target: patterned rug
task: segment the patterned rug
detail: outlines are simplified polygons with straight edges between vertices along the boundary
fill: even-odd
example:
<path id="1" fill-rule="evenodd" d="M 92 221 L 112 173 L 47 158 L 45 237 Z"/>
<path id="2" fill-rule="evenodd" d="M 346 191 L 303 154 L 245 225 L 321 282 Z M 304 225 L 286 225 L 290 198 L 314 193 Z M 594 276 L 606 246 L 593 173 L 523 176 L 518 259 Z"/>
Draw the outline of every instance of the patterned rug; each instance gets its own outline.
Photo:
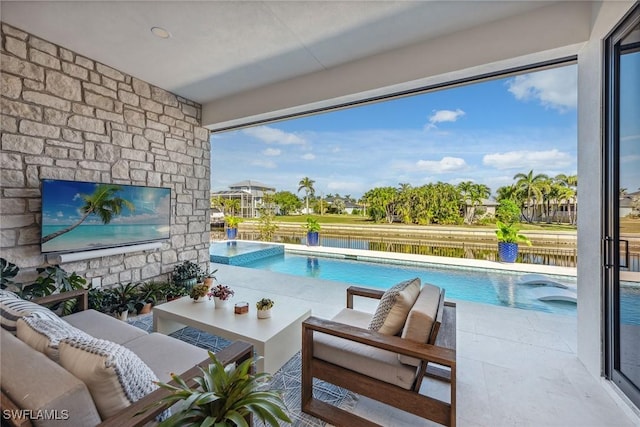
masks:
<path id="1" fill-rule="evenodd" d="M 292 426 L 301 427 L 316 427 L 325 426 L 324 422 L 302 412 L 300 408 L 301 394 L 301 355 L 299 351 L 280 369 L 272 377 L 270 388 L 282 391 L 284 401 L 288 409 L 288 414 L 292 421 Z M 357 402 L 355 395 L 349 391 L 319 380 L 314 380 L 314 397 L 336 406 L 349 410 L 353 408 Z M 202 348 L 216 352 L 231 344 L 229 340 L 203 332 L 195 328 L 187 327 L 170 334 L 174 337 Z M 128 319 L 129 323 L 148 332 L 152 332 L 152 314 L 147 314 Z M 254 425 L 259 426 L 264 425 L 257 420 Z"/>

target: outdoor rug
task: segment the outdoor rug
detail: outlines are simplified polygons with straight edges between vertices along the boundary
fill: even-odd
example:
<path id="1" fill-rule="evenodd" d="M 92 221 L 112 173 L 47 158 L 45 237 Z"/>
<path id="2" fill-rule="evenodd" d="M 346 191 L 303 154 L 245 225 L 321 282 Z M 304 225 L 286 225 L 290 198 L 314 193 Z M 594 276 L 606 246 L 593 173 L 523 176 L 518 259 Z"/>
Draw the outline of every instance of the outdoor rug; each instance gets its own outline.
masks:
<path id="1" fill-rule="evenodd" d="M 288 409 L 288 414 L 292 421 L 292 426 L 301 427 L 316 427 L 325 426 L 324 422 L 302 412 L 300 408 L 301 394 L 301 355 L 299 351 L 279 370 L 273 375 L 270 384 L 270 389 L 280 390 L 283 394 L 283 399 Z M 349 391 L 319 380 L 314 380 L 314 397 L 331 404 L 348 410 L 353 408 L 357 402 L 357 397 Z M 174 337 L 197 346 L 216 352 L 231 344 L 229 340 L 190 327 L 186 327 L 171 334 Z M 129 323 L 148 332 L 152 332 L 152 314 L 147 314 L 128 319 Z M 255 419 L 254 425 L 260 426 L 264 424 Z"/>

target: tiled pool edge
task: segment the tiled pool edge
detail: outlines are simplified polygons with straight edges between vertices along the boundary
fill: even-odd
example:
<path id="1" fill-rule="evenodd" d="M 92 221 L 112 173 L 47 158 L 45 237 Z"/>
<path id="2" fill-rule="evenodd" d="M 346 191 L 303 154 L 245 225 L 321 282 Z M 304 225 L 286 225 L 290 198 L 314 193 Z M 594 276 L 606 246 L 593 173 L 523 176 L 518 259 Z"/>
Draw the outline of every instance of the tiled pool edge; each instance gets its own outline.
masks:
<path id="1" fill-rule="evenodd" d="M 269 257 L 283 254 L 285 250 L 283 244 L 275 244 L 262 242 L 246 241 L 239 241 L 237 242 L 226 242 L 229 243 L 236 243 L 241 242 L 254 243 L 261 243 L 268 247 L 250 252 L 229 256 L 215 255 L 210 253 L 210 261 L 215 263 L 239 266 L 250 262 Z M 211 242 L 214 243 L 225 243 L 223 242 Z"/>

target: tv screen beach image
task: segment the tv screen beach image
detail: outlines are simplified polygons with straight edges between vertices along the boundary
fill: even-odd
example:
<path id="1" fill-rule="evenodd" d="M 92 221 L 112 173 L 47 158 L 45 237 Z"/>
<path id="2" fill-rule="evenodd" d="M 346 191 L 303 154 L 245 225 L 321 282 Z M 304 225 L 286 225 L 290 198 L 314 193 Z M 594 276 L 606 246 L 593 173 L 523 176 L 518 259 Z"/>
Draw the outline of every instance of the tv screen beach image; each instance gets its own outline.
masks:
<path id="1" fill-rule="evenodd" d="M 166 239 L 170 238 L 170 209 L 171 189 L 167 188 L 54 180 L 42 180 L 42 233 L 41 244 L 43 253 L 80 251 L 135 244 Z"/>

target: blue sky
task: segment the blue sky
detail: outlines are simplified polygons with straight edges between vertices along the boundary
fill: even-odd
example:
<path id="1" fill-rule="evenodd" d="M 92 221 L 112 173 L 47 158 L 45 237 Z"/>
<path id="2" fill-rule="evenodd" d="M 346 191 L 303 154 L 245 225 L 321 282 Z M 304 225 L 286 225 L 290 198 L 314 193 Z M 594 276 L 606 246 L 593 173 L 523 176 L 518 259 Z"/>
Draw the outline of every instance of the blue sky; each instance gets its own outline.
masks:
<path id="1" fill-rule="evenodd" d="M 335 193 L 359 197 L 370 188 L 408 183 L 414 186 L 440 181 L 456 184 L 462 181 L 471 181 L 488 185 L 494 193 L 499 186 L 512 184 L 515 173 L 533 171 L 554 176 L 561 173 L 573 174 L 577 173 L 577 69 L 574 65 L 524 75 L 458 87 L 451 89 L 250 128 L 212 135 L 212 161 L 211 182 L 213 190 L 226 190 L 230 184 L 248 179 L 259 181 L 282 190 L 297 193 L 298 183 L 305 176 L 315 180 L 316 195 Z"/>

